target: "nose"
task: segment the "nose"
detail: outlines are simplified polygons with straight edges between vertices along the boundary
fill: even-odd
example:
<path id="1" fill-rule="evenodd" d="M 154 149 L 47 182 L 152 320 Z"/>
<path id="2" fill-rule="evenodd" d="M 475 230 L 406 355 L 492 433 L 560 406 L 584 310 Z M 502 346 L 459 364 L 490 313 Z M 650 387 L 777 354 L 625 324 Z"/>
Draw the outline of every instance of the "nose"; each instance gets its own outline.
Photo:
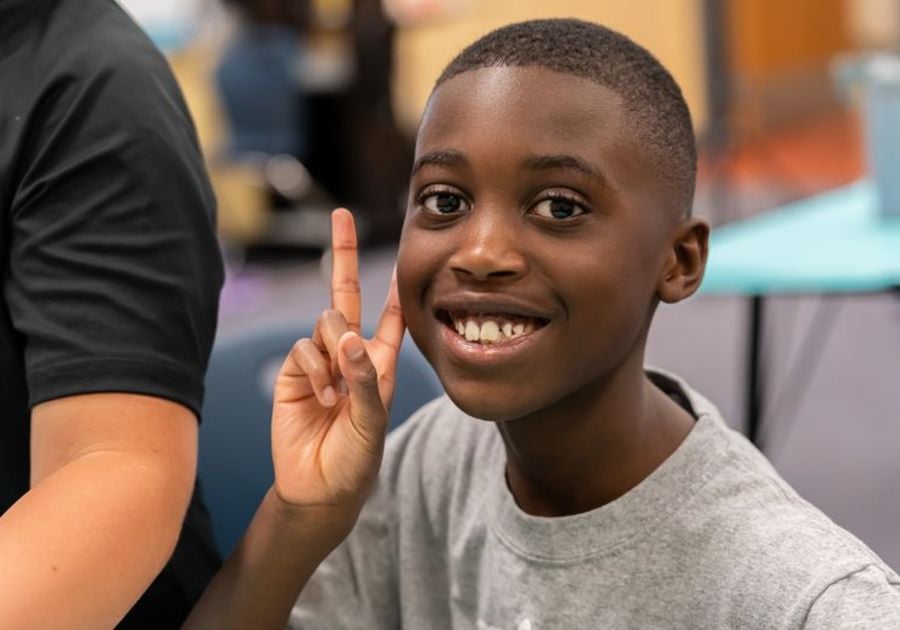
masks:
<path id="1" fill-rule="evenodd" d="M 460 237 L 455 251 L 448 261 L 450 268 L 461 278 L 483 282 L 490 280 L 511 280 L 522 276 L 527 268 L 527 260 L 521 249 L 521 235 L 517 232 L 516 217 L 502 217 L 495 213 L 480 213 L 476 211 L 469 216 L 459 232 Z"/>

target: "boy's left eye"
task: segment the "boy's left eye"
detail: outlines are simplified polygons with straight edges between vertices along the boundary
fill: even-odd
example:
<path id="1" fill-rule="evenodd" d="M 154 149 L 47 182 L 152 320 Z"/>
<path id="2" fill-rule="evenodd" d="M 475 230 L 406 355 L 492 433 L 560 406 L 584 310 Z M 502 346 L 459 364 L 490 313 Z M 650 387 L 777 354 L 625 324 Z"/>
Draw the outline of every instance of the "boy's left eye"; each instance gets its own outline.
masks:
<path id="1" fill-rule="evenodd" d="M 429 211 L 436 214 L 445 215 L 467 210 L 468 206 L 466 200 L 459 195 L 450 192 L 440 191 L 436 191 L 423 197 L 420 203 Z"/>
<path id="2" fill-rule="evenodd" d="M 561 220 L 574 217 L 586 213 L 585 209 L 576 201 L 562 197 L 554 197 L 540 201 L 534 206 L 532 211 L 536 215 L 544 218 Z"/>

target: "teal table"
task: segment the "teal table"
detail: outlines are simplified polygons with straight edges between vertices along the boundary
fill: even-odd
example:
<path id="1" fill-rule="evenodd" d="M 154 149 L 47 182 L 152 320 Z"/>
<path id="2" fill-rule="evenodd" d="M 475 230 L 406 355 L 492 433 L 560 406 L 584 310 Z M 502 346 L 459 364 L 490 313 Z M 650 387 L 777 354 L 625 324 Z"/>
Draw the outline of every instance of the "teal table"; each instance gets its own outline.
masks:
<path id="1" fill-rule="evenodd" d="M 874 188 L 870 182 L 863 181 L 771 210 L 765 214 L 719 228 L 712 233 L 707 271 L 701 289 L 704 294 L 743 295 L 750 298 L 746 400 L 746 423 L 748 436 L 758 445 L 763 401 L 761 342 L 764 322 L 764 297 L 779 294 L 844 294 L 889 291 L 900 287 L 900 219 L 879 217 Z"/>

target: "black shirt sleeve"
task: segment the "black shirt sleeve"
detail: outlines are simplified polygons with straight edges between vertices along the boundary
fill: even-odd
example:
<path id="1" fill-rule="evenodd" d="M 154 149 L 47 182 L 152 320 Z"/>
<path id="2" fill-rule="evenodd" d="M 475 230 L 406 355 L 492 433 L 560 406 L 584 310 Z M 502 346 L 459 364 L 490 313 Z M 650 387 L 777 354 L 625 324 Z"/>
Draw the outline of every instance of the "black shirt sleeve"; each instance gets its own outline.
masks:
<path id="1" fill-rule="evenodd" d="M 192 122 L 166 62 L 139 31 L 122 15 L 122 28 L 107 22 L 105 29 L 68 40 L 73 46 L 36 66 L 40 83 L 17 154 L 15 185 L 7 225 L 10 231 L 7 294 L 12 323 L 25 339 L 25 365 L 30 405 L 76 393 L 111 391 L 156 395 L 181 403 L 199 415 L 203 391 L 203 377 L 214 334 L 223 270 L 215 236 L 213 195 L 205 173 Z"/>

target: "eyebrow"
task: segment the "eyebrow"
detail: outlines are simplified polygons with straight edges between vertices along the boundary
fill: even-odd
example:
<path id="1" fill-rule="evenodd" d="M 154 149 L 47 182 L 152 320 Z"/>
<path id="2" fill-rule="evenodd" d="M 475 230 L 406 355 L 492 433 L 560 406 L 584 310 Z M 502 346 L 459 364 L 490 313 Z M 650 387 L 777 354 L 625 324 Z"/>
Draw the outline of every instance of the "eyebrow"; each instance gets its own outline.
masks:
<path id="1" fill-rule="evenodd" d="M 450 167 L 455 166 L 468 165 L 469 161 L 462 152 L 450 149 L 439 149 L 427 153 L 419 157 L 415 162 L 410 175 L 414 175 L 422 168 L 428 165 L 445 166 Z"/>
<path id="2" fill-rule="evenodd" d="M 587 162 L 574 156 L 561 154 L 562 155 L 548 155 L 536 156 L 526 159 L 522 164 L 527 168 L 533 170 L 555 170 L 559 169 L 570 170 L 575 170 L 596 180 L 601 184 L 608 187 L 609 183 L 606 177 L 599 171 L 594 168 Z"/>
<path id="3" fill-rule="evenodd" d="M 549 170 L 574 170 L 595 180 L 605 187 L 609 187 L 609 183 L 606 177 L 584 160 L 570 155 L 560 154 L 558 155 L 541 155 L 528 158 L 522 163 L 525 168 L 538 171 Z M 427 153 L 419 157 L 415 162 L 411 172 L 411 177 L 424 167 L 430 165 L 449 167 L 468 165 L 469 161 L 463 152 L 452 149 L 439 149 Z"/>

